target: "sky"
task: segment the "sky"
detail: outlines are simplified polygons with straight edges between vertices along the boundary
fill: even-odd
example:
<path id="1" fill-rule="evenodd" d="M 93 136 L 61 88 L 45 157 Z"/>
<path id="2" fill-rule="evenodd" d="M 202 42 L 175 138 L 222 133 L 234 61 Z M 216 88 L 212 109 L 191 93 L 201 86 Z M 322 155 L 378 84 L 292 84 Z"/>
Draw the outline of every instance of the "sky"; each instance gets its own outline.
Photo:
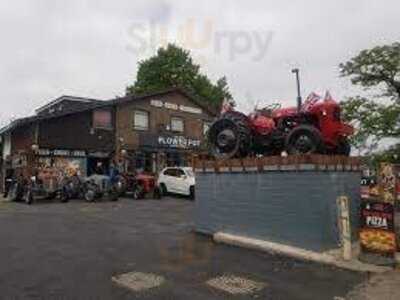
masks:
<path id="1" fill-rule="evenodd" d="M 301 79 L 303 97 L 313 91 L 321 93 L 328 89 L 338 101 L 358 92 L 345 77 L 340 79 L 338 65 L 346 61 L 363 49 L 400 41 L 400 2 L 392 0 L 338 0 L 334 1 L 306 0 L 255 1 L 217 0 L 188 1 L 180 0 L 115 1 L 95 0 L 18 0 L 10 1 L 0 0 L 0 7 L 0 86 L 2 93 L 0 116 L 0 124 L 4 125 L 13 119 L 33 114 L 35 109 L 62 95 L 70 95 L 102 99 L 110 99 L 124 94 L 126 86 L 134 82 L 138 61 L 155 54 L 156 48 L 172 41 L 190 50 L 196 62 L 201 65 L 201 71 L 214 80 L 226 75 L 233 95 L 240 109 L 249 111 L 256 105 L 260 106 L 279 101 L 286 105 L 295 104 L 296 94 L 295 78 L 290 69 L 299 68 Z"/>

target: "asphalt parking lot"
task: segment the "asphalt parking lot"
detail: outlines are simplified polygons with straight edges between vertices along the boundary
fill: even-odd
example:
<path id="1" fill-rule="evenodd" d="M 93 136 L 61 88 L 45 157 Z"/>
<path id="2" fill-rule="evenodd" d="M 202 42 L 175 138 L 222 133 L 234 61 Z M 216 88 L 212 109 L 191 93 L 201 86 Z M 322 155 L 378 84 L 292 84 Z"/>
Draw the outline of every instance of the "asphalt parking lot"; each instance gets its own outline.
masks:
<path id="1" fill-rule="evenodd" d="M 332 299 L 345 296 L 353 287 L 366 279 L 365 275 L 285 258 L 222 245 L 214 244 L 209 237 L 194 235 L 192 218 L 195 203 L 182 199 L 167 198 L 162 200 L 147 200 L 137 201 L 123 199 L 116 203 L 106 202 L 91 204 L 79 201 L 72 201 L 66 204 L 56 203 L 40 203 L 30 206 L 23 204 L 0 202 L 0 299 L 189 299 L 193 300 L 200 299 Z M 232 295 L 207 285 L 206 281 L 222 275 L 235 275 L 262 283 L 264 288 L 250 295 Z M 129 272 L 142 272 L 162 276 L 165 280 L 161 286 L 141 292 L 133 292 L 114 283 L 111 277 Z"/>

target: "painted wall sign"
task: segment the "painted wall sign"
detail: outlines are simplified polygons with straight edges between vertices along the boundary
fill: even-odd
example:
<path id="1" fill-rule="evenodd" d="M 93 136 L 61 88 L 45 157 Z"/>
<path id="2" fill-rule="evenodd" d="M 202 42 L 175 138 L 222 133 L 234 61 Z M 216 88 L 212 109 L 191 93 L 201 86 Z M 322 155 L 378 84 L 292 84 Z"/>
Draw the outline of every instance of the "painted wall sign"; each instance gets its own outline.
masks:
<path id="1" fill-rule="evenodd" d="M 202 114 L 202 109 L 195 107 L 190 106 L 180 105 L 173 103 L 169 102 L 165 102 L 161 100 L 155 99 L 154 99 L 150 101 L 150 105 L 159 108 L 164 108 L 177 111 L 178 110 L 189 113 L 196 114 Z"/>
<path id="2" fill-rule="evenodd" d="M 200 147 L 201 142 L 197 139 L 193 139 L 182 136 L 159 136 L 158 139 L 158 144 L 161 146 L 165 146 L 173 148 L 178 148 L 187 149 L 196 148 Z"/>
<path id="3" fill-rule="evenodd" d="M 56 149 L 52 150 L 48 149 L 39 149 L 38 153 L 40 157 L 41 156 L 51 156 L 70 157 L 84 157 L 86 156 L 86 152 L 82 150 L 72 150 Z"/>

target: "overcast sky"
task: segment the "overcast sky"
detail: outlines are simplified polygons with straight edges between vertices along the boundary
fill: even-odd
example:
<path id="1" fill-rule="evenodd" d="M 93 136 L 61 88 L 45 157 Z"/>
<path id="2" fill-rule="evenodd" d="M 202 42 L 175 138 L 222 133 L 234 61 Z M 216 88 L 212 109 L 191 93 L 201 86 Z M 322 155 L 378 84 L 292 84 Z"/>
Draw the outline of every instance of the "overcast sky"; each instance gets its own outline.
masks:
<path id="1" fill-rule="evenodd" d="M 202 71 L 215 80 L 223 75 L 227 76 L 233 94 L 240 107 L 247 110 L 257 103 L 266 104 L 279 100 L 287 104 L 295 103 L 295 82 L 290 68 L 301 67 L 303 95 L 315 90 L 321 92 L 328 88 L 335 97 L 340 98 L 355 92 L 346 79 L 339 78 L 337 66 L 365 48 L 400 40 L 400 2 L 392 0 L 340 0 L 332 1 L 310 0 L 251 1 L 215 0 L 190 1 L 180 0 L 115 1 L 95 0 L 91 1 L 21 0 L 8 1 L 2 0 L 0 4 L 0 56 L 1 64 L 0 75 L 1 101 L 0 122 L 3 124 L 11 119 L 33 113 L 34 109 L 63 94 L 105 99 L 124 94 L 125 87 L 134 81 L 138 61 L 154 53 L 157 46 L 169 41 L 176 42 L 192 50 L 196 61 L 202 66 Z"/>

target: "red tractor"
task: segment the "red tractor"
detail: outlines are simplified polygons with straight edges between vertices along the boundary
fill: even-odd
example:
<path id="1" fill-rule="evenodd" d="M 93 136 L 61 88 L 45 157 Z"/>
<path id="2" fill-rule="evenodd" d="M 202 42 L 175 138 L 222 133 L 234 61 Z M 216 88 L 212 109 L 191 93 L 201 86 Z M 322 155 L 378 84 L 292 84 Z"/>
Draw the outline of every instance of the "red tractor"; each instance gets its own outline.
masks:
<path id="1" fill-rule="evenodd" d="M 224 105 L 222 114 L 212 125 L 208 134 L 208 138 L 213 155 L 217 158 L 226 159 L 234 157 L 245 157 L 249 155 L 280 155 L 284 150 L 289 154 L 309 154 L 314 153 L 349 156 L 351 150 L 347 137 L 353 134 L 353 127 L 341 122 L 341 109 L 337 102 L 333 100 L 328 93 L 323 101 L 318 95 L 312 93 L 303 104 L 299 103 L 299 107 L 283 108 L 276 104 L 254 112 L 247 116 L 241 112 L 235 111 L 230 105 Z"/>

